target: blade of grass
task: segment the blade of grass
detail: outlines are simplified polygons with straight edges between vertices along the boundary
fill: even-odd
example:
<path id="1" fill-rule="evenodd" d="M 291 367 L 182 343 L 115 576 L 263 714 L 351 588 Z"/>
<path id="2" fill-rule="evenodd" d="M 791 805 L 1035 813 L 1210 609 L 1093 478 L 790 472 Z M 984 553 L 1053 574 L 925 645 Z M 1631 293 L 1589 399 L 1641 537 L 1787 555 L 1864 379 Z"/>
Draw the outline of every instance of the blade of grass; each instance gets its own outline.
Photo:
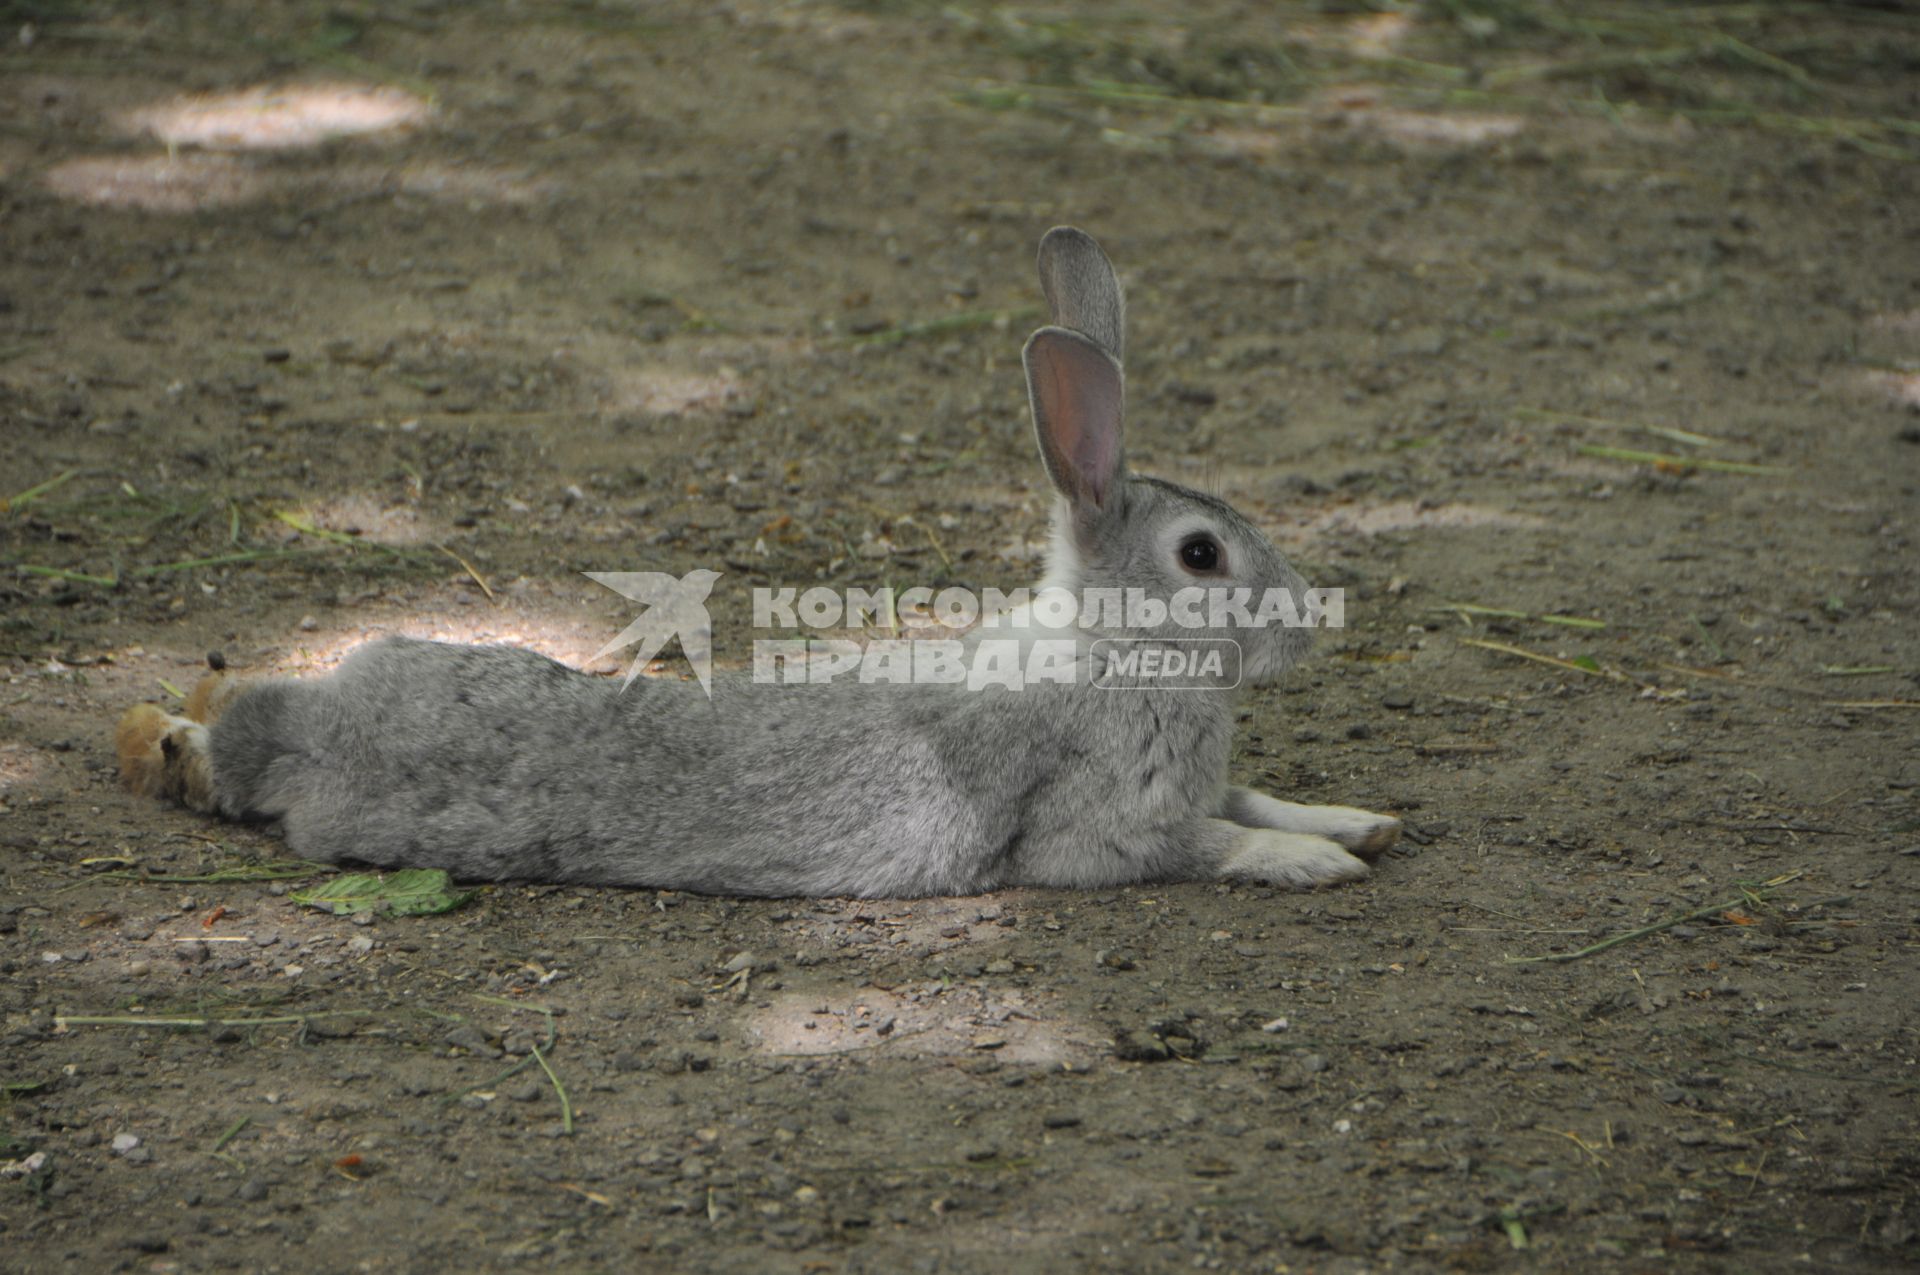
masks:
<path id="1" fill-rule="evenodd" d="M 147 578 L 179 571 L 214 566 L 230 565 L 308 555 L 328 551 L 323 545 L 254 550 L 177 561 L 134 568 L 128 574 L 136 577 Z"/>
<path id="2" fill-rule="evenodd" d="M 291 511 L 281 510 L 275 512 L 275 518 L 303 534 L 343 546 L 374 549 L 402 559 L 413 557 L 408 551 L 379 541 L 318 527 L 309 520 Z"/>
<path id="3" fill-rule="evenodd" d="M 486 581 L 468 561 L 446 545 L 435 545 L 437 549 L 460 565 L 466 573 L 481 589 L 490 602 L 498 600 Z"/>
<path id="4" fill-rule="evenodd" d="M 318 1011 L 306 1014 L 265 1016 L 252 1018 L 226 1018 L 171 1016 L 107 1015 L 55 1015 L 56 1028 L 87 1026 L 173 1027 L 189 1029 L 300 1024 L 320 1017 L 364 1016 L 368 1011 Z"/>
<path id="5" fill-rule="evenodd" d="M 1526 419 L 1566 421 L 1612 429 L 1621 429 L 1651 434 L 1684 445 L 1702 447 L 1717 446 L 1722 440 L 1690 431 L 1638 422 L 1594 417 L 1548 409 L 1524 408 L 1514 409 L 1514 415 Z"/>
<path id="6" fill-rule="evenodd" d="M 224 1131 L 209 1150 L 208 1154 L 216 1155 L 220 1152 L 251 1123 L 251 1116 L 243 1115 Z"/>
<path id="7" fill-rule="evenodd" d="M 1461 638 L 1462 644 L 1507 654 L 1571 672 L 1639 685 L 1648 685 L 1618 670 L 1608 669 L 1597 666 L 1591 667 L 1572 661 L 1565 660 L 1531 651 L 1512 645 L 1480 639 Z"/>
<path id="8" fill-rule="evenodd" d="M 1605 621 L 1555 614 L 1539 614 L 1460 603 L 1449 603 L 1428 609 L 1432 611 L 1441 611 L 1500 618 L 1529 620 L 1575 628 L 1594 630 L 1606 628 Z"/>
<path id="9" fill-rule="evenodd" d="M 1576 449 L 1580 454 L 1599 458 L 1670 467 L 1677 469 L 1696 469 L 1744 475 L 1776 475 L 1791 472 L 1782 467 L 1642 451 L 1591 444 L 1584 444 Z"/>
<path id="10" fill-rule="evenodd" d="M 1703 919 L 1765 898 L 1780 888 L 1804 876 L 1804 870 L 1794 870 L 1750 888 L 1742 888 L 1740 893 L 1731 899 L 1686 912 L 1672 915 L 1650 925 L 1630 930 L 1569 953 L 1553 953 L 1530 957 L 1506 957 L 1508 964 L 1563 963 L 1582 959 L 1613 947 L 1658 933 L 1692 920 Z"/>
<path id="11" fill-rule="evenodd" d="M 572 1109 L 568 1095 L 559 1078 L 538 1045 L 533 1045 L 532 1056 L 546 1074 L 552 1085 L 560 1102 L 564 1133 L 570 1137 L 574 1132 Z"/>
<path id="12" fill-rule="evenodd" d="M 1711 635 L 1698 616 L 1689 614 L 1688 619 L 1693 625 L 1699 636 L 1711 650 L 1716 660 L 1720 662 L 1726 662 L 1728 657 L 1725 651 Z"/>
<path id="13" fill-rule="evenodd" d="M 483 1082 L 448 1092 L 438 1100 L 443 1105 L 448 1105 L 471 1093 L 494 1087 L 520 1073 L 535 1060 L 530 1055 Z M 475 994 L 475 999 L 485 1002 L 500 1005 L 515 1011 L 541 1012 L 546 1018 L 547 1038 L 540 1048 L 550 1052 L 557 1040 L 557 1028 L 556 1021 L 550 1009 L 543 1005 L 520 1004 L 484 994 Z"/>
<path id="14" fill-rule="evenodd" d="M 63 485 L 79 474 L 79 469 L 69 469 L 10 498 L 0 498 L 0 513 L 7 513 L 21 508 Z"/>
<path id="15" fill-rule="evenodd" d="M 91 584 L 107 588 L 115 588 L 119 582 L 116 577 L 101 576 L 34 564 L 24 563 L 18 567 L 27 573 L 44 577 Z"/>
<path id="16" fill-rule="evenodd" d="M 339 870 L 333 865 L 307 862 L 244 864 L 207 873 L 182 875 L 113 871 L 95 874 L 96 878 L 126 880 L 155 885 L 290 881 Z"/>

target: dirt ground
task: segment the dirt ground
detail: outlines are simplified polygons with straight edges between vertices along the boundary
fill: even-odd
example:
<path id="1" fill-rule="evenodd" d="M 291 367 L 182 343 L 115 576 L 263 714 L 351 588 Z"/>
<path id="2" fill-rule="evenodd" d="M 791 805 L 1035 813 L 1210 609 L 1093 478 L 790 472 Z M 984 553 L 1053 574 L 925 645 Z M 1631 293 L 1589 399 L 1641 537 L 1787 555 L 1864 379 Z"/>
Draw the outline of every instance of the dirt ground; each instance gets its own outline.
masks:
<path id="1" fill-rule="evenodd" d="M 0 1268 L 10 1271 L 593 1269 L 683 1271 L 1898 1270 L 1920 1261 L 1917 1035 L 1920 374 L 1920 20 L 1889 6 L 1648 8 L 1459 1 L 1408 14 L 1331 4 L 618 3 L 150 4 L 0 3 L 0 599 Z M 1047 512 L 1018 373 L 1039 233 L 1069 220 L 1101 237 L 1130 287 L 1133 463 L 1223 493 L 1269 530 L 1315 583 L 1347 588 L 1347 623 L 1278 688 L 1248 700 L 1235 776 L 1289 797 L 1397 811 L 1407 840 L 1367 884 L 1306 895 L 1215 885 L 890 902 L 732 899 L 536 885 L 488 888 L 455 912 L 356 924 L 286 897 L 313 878 L 267 834 L 136 802 L 116 787 L 108 732 L 123 707 L 188 687 L 212 650 L 244 670 L 318 671 L 377 631 L 516 642 L 581 663 L 631 617 L 579 571 L 714 569 L 719 658 L 744 660 L 750 584 L 1030 583 Z"/>

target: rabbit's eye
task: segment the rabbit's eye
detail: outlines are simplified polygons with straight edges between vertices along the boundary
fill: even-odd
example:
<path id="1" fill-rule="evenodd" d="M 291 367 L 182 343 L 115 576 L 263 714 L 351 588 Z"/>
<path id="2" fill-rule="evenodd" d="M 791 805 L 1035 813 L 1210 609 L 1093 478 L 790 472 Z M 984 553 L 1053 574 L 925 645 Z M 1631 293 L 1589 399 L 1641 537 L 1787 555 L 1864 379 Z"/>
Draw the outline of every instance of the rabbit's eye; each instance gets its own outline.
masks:
<path id="1" fill-rule="evenodd" d="M 1210 573 L 1219 569 L 1223 555 L 1219 543 L 1210 536 L 1201 535 L 1192 538 L 1183 543 L 1179 551 L 1181 563 L 1188 571 L 1196 573 Z"/>

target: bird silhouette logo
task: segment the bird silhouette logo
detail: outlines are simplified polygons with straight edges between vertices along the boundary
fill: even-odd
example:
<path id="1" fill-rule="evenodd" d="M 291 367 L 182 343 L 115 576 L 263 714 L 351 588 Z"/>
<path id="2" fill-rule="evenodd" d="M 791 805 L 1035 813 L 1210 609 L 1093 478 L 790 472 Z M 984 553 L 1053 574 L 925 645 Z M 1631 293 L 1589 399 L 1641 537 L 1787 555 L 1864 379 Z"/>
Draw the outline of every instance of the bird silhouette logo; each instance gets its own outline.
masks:
<path id="1" fill-rule="evenodd" d="M 629 599 L 641 603 L 645 609 L 620 634 L 592 657 L 594 661 L 635 643 L 639 647 L 622 683 L 623 691 L 675 636 L 705 692 L 711 699 L 712 625 L 705 603 L 721 573 L 699 568 L 679 578 L 663 572 L 584 572 L 587 577 Z"/>

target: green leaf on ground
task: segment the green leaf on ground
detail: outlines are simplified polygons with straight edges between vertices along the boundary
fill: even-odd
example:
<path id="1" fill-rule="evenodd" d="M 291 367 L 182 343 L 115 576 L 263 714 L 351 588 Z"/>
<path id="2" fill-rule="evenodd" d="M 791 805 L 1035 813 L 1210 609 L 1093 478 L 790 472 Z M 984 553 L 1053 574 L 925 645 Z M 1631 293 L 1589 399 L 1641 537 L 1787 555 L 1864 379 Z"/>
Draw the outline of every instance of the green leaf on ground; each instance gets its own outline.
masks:
<path id="1" fill-rule="evenodd" d="M 438 914 L 453 910 L 471 898 L 475 892 L 453 890 L 448 873 L 440 869 L 404 869 L 383 877 L 377 874 L 353 874 L 340 876 L 310 889 L 291 892 L 288 897 L 297 903 L 345 915 L 380 910 L 391 916 Z"/>

